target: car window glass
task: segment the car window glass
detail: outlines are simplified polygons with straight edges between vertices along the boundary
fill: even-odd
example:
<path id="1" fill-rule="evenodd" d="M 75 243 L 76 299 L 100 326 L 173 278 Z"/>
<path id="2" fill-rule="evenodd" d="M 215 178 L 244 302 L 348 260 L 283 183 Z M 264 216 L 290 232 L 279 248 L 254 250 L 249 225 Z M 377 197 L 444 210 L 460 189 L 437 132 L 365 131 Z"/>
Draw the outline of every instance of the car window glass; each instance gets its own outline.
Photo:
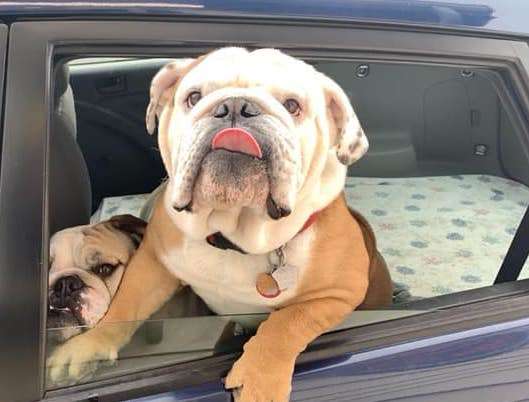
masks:
<path id="1" fill-rule="evenodd" d="M 452 294 L 492 285 L 521 219 L 529 204 L 529 172 L 522 144 L 494 87 L 485 74 L 455 67 L 313 60 L 312 64 L 337 82 L 347 94 L 370 141 L 370 149 L 365 157 L 350 167 L 345 182 L 345 198 L 349 206 L 364 216 L 375 231 L 379 250 L 389 269 L 394 286 L 392 307 L 371 311 L 356 311 L 335 331 L 425 312 L 403 307 L 414 301 Z M 151 194 L 165 177 L 156 139 L 145 132 L 144 117 L 149 98 L 150 82 L 155 73 L 167 63 L 167 58 L 93 58 L 70 60 L 68 84 L 75 100 L 73 112 L 76 119 L 75 141 L 89 173 L 91 224 L 106 221 L 117 215 L 128 214 L 147 219 Z M 164 310 L 143 325 L 119 356 L 118 364 L 77 380 L 82 382 L 214 355 L 238 349 L 267 315 L 214 315 L 203 305 L 191 307 L 177 297 L 164 306 Z M 70 306 L 63 302 L 52 320 L 48 319 L 48 353 L 67 337 L 84 331 L 87 326 L 74 314 L 66 320 Z M 72 384 L 58 381 L 46 384 L 50 389 Z M 529 278 L 529 263 L 525 264 L 519 279 Z M 70 280 L 65 286 L 80 289 L 84 284 Z M 50 294 L 64 288 L 53 283 Z M 118 322 L 105 325 L 130 325 Z M 55 273 L 54 280 L 62 276 Z"/>
<path id="2" fill-rule="evenodd" d="M 205 358 L 224 353 L 240 352 L 242 344 L 255 334 L 255 330 L 259 323 L 266 319 L 267 314 L 254 314 L 252 315 L 240 315 L 222 316 L 216 315 L 179 318 L 154 319 L 144 322 L 128 345 L 120 351 L 119 358 L 111 364 L 104 364 L 94 373 L 89 376 L 90 381 L 100 380 L 135 371 L 144 370 Z M 409 310 L 359 311 L 353 313 L 341 324 L 330 332 L 354 328 L 373 323 L 382 322 L 424 313 L 422 310 Z M 48 377 L 47 388 L 54 389 L 78 383 L 78 379 L 60 377 L 52 381 Z M 86 331 L 88 327 L 79 327 L 58 328 L 48 329 L 47 339 L 56 339 L 62 336 L 64 330 Z M 47 347 L 51 350 L 58 344 L 50 342 Z M 110 323 L 104 325 L 121 326 L 125 323 Z M 92 362 L 80 365 L 81 371 L 83 367 L 88 367 Z M 83 382 L 89 380 L 85 378 Z"/>

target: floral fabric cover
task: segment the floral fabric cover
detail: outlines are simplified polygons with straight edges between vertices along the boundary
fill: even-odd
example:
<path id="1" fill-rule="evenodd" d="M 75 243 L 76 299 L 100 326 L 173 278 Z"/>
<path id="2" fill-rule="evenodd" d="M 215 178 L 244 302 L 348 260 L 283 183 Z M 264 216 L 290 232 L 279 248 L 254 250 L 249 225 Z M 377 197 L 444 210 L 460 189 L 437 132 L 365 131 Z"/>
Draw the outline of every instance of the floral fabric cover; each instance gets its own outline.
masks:
<path id="1" fill-rule="evenodd" d="M 147 201 L 150 194 L 138 194 L 134 195 L 117 196 L 104 198 L 101 202 L 98 209 L 91 217 L 91 222 L 94 223 L 106 220 L 116 215 L 129 214 L 140 217 L 140 213 L 143 206 Z"/>
<path id="2" fill-rule="evenodd" d="M 372 226 L 377 236 L 378 247 L 388 264 L 393 281 L 402 289 L 407 290 L 414 297 L 429 297 L 491 285 L 496 275 L 522 217 L 529 203 L 529 188 L 516 182 L 498 177 L 482 175 L 457 175 L 453 176 L 402 178 L 381 178 L 347 177 L 345 191 L 348 204 L 365 216 Z M 128 213 L 138 216 L 149 194 L 105 198 L 92 218 L 94 222 L 108 219 L 115 215 Z M 520 278 L 529 278 L 529 261 L 524 267 Z"/>
<path id="3" fill-rule="evenodd" d="M 364 215 L 372 225 L 377 237 L 379 249 L 388 263 L 393 280 L 408 289 L 413 297 L 429 297 L 491 285 L 494 280 L 516 230 L 529 203 L 529 188 L 508 179 L 481 175 L 457 175 L 453 176 L 386 179 L 382 178 L 348 178 L 346 184 L 346 195 L 348 203 Z M 529 278 L 529 264 L 525 264 L 520 278 Z"/>

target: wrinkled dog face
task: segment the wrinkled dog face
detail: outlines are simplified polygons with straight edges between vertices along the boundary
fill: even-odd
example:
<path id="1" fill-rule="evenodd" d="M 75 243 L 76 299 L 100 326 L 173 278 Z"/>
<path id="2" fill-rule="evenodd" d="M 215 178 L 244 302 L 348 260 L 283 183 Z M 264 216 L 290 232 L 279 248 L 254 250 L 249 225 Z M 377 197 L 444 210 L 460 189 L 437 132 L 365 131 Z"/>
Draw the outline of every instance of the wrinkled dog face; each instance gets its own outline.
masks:
<path id="1" fill-rule="evenodd" d="M 117 290 L 125 268 L 140 242 L 146 225 L 144 221 L 129 215 L 119 215 L 99 224 L 74 227 L 63 230 L 55 234 L 50 240 L 50 254 L 48 328 L 61 328 L 51 332 L 55 342 L 61 342 L 80 332 L 79 326 L 93 326 L 104 316 L 113 297 Z"/>
<path id="2" fill-rule="evenodd" d="M 171 199 L 174 209 L 191 211 L 204 205 L 218 210 L 245 207 L 261 210 L 274 220 L 288 215 L 294 208 L 304 186 L 315 175 L 320 175 L 328 158 L 336 158 L 345 165 L 351 164 L 362 156 L 368 148 L 368 142 L 346 96 L 336 83 L 307 64 L 274 49 L 261 49 L 250 52 L 241 48 L 224 48 L 196 59 L 178 60 L 165 66 L 154 78 L 151 87 L 151 99 L 146 118 L 148 131 L 152 133 L 155 127 L 155 116 L 159 118 L 160 149 L 171 183 Z"/>

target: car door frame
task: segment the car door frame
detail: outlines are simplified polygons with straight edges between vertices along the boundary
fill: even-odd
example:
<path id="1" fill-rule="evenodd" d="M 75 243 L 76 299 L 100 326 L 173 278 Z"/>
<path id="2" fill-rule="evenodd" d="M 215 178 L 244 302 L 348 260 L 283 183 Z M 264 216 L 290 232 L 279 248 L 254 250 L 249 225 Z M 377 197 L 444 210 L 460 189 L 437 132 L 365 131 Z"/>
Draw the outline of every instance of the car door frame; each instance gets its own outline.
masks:
<path id="1" fill-rule="evenodd" d="M 21 356 L 15 367 L 0 380 L 0 399 L 41 399 L 44 395 L 45 323 L 49 232 L 48 227 L 47 161 L 51 112 L 52 64 L 55 57 L 97 55 L 136 55 L 158 57 L 171 54 L 192 54 L 225 44 L 245 46 L 277 46 L 302 57 L 317 48 L 320 57 L 351 58 L 368 61 L 383 59 L 397 63 L 415 62 L 463 66 L 467 68 L 497 68 L 507 72 L 517 91 L 509 112 L 520 135 L 528 142 L 529 90 L 529 49 L 525 43 L 504 39 L 406 31 L 391 32 L 337 23 L 311 22 L 221 20 L 212 18 L 199 20 L 145 21 L 27 21 L 13 23 L 10 34 L 6 95 L 6 116 L 24 116 L 28 118 L 10 118 L 5 121 L 4 152 L 0 206 L 0 243 L 8 252 L 0 257 L 0 266 L 5 268 L 5 280 L 15 284 L 22 294 L 13 287 L 3 298 L 11 297 L 11 304 L 19 303 L 2 318 L 13 325 L 9 335 L 1 338 L 0 355 Z M 468 317 L 469 307 L 462 302 L 445 311 L 433 311 L 419 317 L 403 318 L 390 323 L 382 323 L 322 336 L 299 360 L 303 362 L 312 362 L 374 347 L 381 347 L 416 338 L 435 336 L 455 331 L 526 317 L 524 309 L 529 299 L 529 281 L 466 292 L 459 300 L 472 301 L 473 316 Z M 218 381 L 238 355 L 234 353 L 195 361 L 45 393 L 48 400 L 81 399 L 96 395 L 102 400 L 137 397 L 189 385 Z M 513 298 L 510 303 L 502 304 L 497 295 Z M 500 88 L 505 78 L 498 73 L 495 77 Z"/>
<path id="2" fill-rule="evenodd" d="M 0 378 L 16 378 L 20 388 L 13 393 L 12 385 L 6 385 L 0 380 L 0 399 L 5 400 L 25 400 L 38 394 L 43 387 L 33 380 L 39 377 L 42 369 L 33 364 L 36 357 L 40 359 L 42 351 L 34 336 L 40 329 L 40 303 L 42 284 L 38 268 L 40 263 L 42 238 L 42 199 L 38 197 L 43 194 L 42 168 L 39 175 L 34 175 L 34 165 L 38 166 L 44 159 L 41 146 L 44 136 L 32 137 L 25 133 L 17 137 L 7 135 L 11 119 L 3 119 L 10 114 L 10 110 L 6 108 L 5 95 L 13 89 L 6 77 L 8 54 L 9 27 L 0 21 L 0 119 L 2 126 L 0 132 L 2 139 L 0 169 L 0 275 L 0 342 L 9 347 L 1 347 L 2 361 L 10 364 L 0 364 Z M 30 267 L 35 271 L 30 273 L 21 267 Z M 13 343 L 19 343 L 23 348 L 13 348 Z M 25 164 L 29 159 L 36 164 Z"/>

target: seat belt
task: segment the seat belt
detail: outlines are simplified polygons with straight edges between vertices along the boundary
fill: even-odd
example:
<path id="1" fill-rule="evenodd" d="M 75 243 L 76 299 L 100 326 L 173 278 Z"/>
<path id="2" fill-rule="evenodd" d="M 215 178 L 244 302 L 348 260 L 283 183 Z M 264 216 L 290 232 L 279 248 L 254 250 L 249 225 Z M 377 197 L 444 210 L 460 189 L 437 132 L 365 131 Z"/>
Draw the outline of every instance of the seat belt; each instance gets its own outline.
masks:
<path id="1" fill-rule="evenodd" d="M 529 206 L 528 206 L 512 241 L 495 280 L 493 284 L 498 284 L 507 282 L 516 281 L 527 259 L 529 252 Z"/>

